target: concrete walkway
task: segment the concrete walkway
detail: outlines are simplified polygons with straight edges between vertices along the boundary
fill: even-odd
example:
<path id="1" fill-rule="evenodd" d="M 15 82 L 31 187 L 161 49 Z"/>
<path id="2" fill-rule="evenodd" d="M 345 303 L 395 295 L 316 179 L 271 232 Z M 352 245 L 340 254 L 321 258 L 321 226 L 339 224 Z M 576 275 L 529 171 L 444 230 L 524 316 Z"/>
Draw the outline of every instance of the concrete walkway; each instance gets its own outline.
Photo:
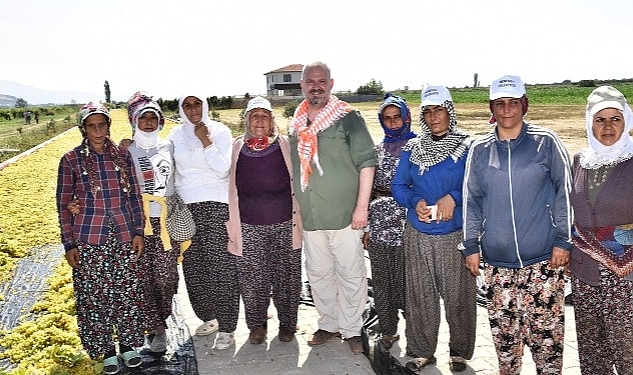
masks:
<path id="1" fill-rule="evenodd" d="M 292 375 L 371 375 L 375 374 L 367 357 L 362 354 L 354 354 L 350 351 L 347 343 L 336 339 L 317 347 L 307 346 L 307 339 L 317 328 L 318 315 L 313 307 L 301 305 L 299 310 L 297 338 L 289 343 L 280 342 L 277 337 L 278 322 L 275 309 L 271 306 L 269 313 L 270 317 L 267 341 L 260 345 L 251 345 L 248 341 L 249 330 L 246 326 L 242 307 L 236 332 L 236 346 L 228 350 L 214 350 L 213 346 L 216 334 L 203 337 L 193 337 L 198 366 L 199 375 L 217 375 L 224 374 L 247 375 L 259 374 Z M 497 374 L 497 358 L 491 338 L 486 308 L 478 307 L 478 320 L 476 346 L 473 359 L 468 363 L 468 369 L 460 374 L 469 375 L 490 375 Z M 566 305 L 566 331 L 563 375 L 580 375 L 573 308 Z M 425 368 L 418 374 L 453 374 L 448 367 L 448 327 L 444 321 L 441 326 L 436 355 L 438 360 L 437 365 Z M 181 278 L 177 297 L 184 320 L 190 332 L 195 332 L 196 327 L 202 322 L 193 313 L 186 292 L 185 284 L 180 270 Z M 399 330 L 402 339 L 391 348 L 391 354 L 405 364 L 410 358 L 405 356 L 406 340 L 404 334 L 404 321 L 402 318 Z M 530 351 L 526 347 L 522 375 L 532 375 L 536 374 Z"/>

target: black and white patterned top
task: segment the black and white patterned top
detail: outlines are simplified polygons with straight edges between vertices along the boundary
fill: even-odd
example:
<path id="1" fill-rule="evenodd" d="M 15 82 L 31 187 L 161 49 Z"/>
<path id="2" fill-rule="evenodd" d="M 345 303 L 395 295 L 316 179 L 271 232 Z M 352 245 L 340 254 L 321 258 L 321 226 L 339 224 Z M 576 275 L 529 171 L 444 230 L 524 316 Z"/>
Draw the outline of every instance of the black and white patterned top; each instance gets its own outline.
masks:
<path id="1" fill-rule="evenodd" d="M 392 246 L 402 246 L 402 237 L 406 220 L 406 209 L 399 205 L 394 199 L 391 194 L 391 186 L 399 161 L 399 157 L 395 156 L 387 151 L 384 146 L 383 142 L 374 147 L 377 157 L 377 161 L 372 192 L 372 198 L 369 208 L 369 224 L 370 240 L 372 243 Z"/>

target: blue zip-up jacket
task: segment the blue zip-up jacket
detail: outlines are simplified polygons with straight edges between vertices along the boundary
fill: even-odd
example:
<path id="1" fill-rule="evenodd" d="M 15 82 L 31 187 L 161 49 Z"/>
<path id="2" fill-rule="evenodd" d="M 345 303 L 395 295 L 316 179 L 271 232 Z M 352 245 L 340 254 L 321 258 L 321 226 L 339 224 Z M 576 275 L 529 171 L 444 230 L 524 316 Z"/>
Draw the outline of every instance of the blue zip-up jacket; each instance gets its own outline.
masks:
<path id="1" fill-rule="evenodd" d="M 570 194 L 572 181 L 569 156 L 558 136 L 547 128 L 524 123 L 519 138 L 512 140 L 500 141 L 495 130 L 472 143 L 466 163 L 463 196 L 464 238 L 462 253 L 464 257 L 481 251 L 484 261 L 496 267 L 513 268 L 522 268 L 551 258 L 554 246 L 570 251 L 572 247 L 571 234 L 573 216 L 570 200 Z"/>
<path id="2" fill-rule="evenodd" d="M 462 155 L 456 162 L 450 157 L 437 164 L 432 166 L 421 176 L 418 172 L 420 167 L 409 160 L 411 151 L 403 151 L 392 184 L 392 193 L 394 198 L 399 204 L 407 209 L 408 220 L 412 227 L 424 234 L 437 235 L 449 234 L 462 228 L 462 188 L 466 155 Z M 417 204 L 421 199 L 425 199 L 428 205 L 435 205 L 438 200 L 447 194 L 451 195 L 456 205 L 452 220 L 426 223 L 419 220 L 415 209 Z"/>

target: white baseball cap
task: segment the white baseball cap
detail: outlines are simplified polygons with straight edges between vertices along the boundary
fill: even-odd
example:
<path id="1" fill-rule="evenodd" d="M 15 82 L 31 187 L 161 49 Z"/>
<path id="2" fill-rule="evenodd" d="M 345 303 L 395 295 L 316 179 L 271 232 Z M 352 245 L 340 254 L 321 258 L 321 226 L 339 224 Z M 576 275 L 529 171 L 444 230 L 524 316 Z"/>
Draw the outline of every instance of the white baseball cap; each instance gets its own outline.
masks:
<path id="1" fill-rule="evenodd" d="M 436 105 L 442 105 L 446 101 L 452 101 L 452 97 L 450 93 L 446 87 L 441 85 L 427 85 L 423 90 L 421 94 L 421 106 Z"/>
<path id="2" fill-rule="evenodd" d="M 247 104 L 245 114 L 256 108 L 262 108 L 267 110 L 271 112 L 273 112 L 271 104 L 268 100 L 261 96 L 259 96 L 252 98 Z"/>
<path id="3" fill-rule="evenodd" d="M 525 86 L 523 82 L 520 77 L 511 75 L 506 75 L 493 81 L 490 87 L 490 100 L 494 100 L 505 97 L 510 98 L 519 98 L 523 97 L 526 93 Z"/>

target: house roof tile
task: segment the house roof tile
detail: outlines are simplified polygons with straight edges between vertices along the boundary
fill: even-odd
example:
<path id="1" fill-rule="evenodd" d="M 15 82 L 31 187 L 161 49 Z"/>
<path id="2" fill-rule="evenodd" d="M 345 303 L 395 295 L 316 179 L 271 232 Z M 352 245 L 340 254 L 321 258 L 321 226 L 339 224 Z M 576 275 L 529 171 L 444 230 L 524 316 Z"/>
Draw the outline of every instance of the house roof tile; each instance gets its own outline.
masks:
<path id="1" fill-rule="evenodd" d="M 289 72 L 301 72 L 303 69 L 304 64 L 293 64 L 265 73 L 265 75 L 272 73 Z"/>

